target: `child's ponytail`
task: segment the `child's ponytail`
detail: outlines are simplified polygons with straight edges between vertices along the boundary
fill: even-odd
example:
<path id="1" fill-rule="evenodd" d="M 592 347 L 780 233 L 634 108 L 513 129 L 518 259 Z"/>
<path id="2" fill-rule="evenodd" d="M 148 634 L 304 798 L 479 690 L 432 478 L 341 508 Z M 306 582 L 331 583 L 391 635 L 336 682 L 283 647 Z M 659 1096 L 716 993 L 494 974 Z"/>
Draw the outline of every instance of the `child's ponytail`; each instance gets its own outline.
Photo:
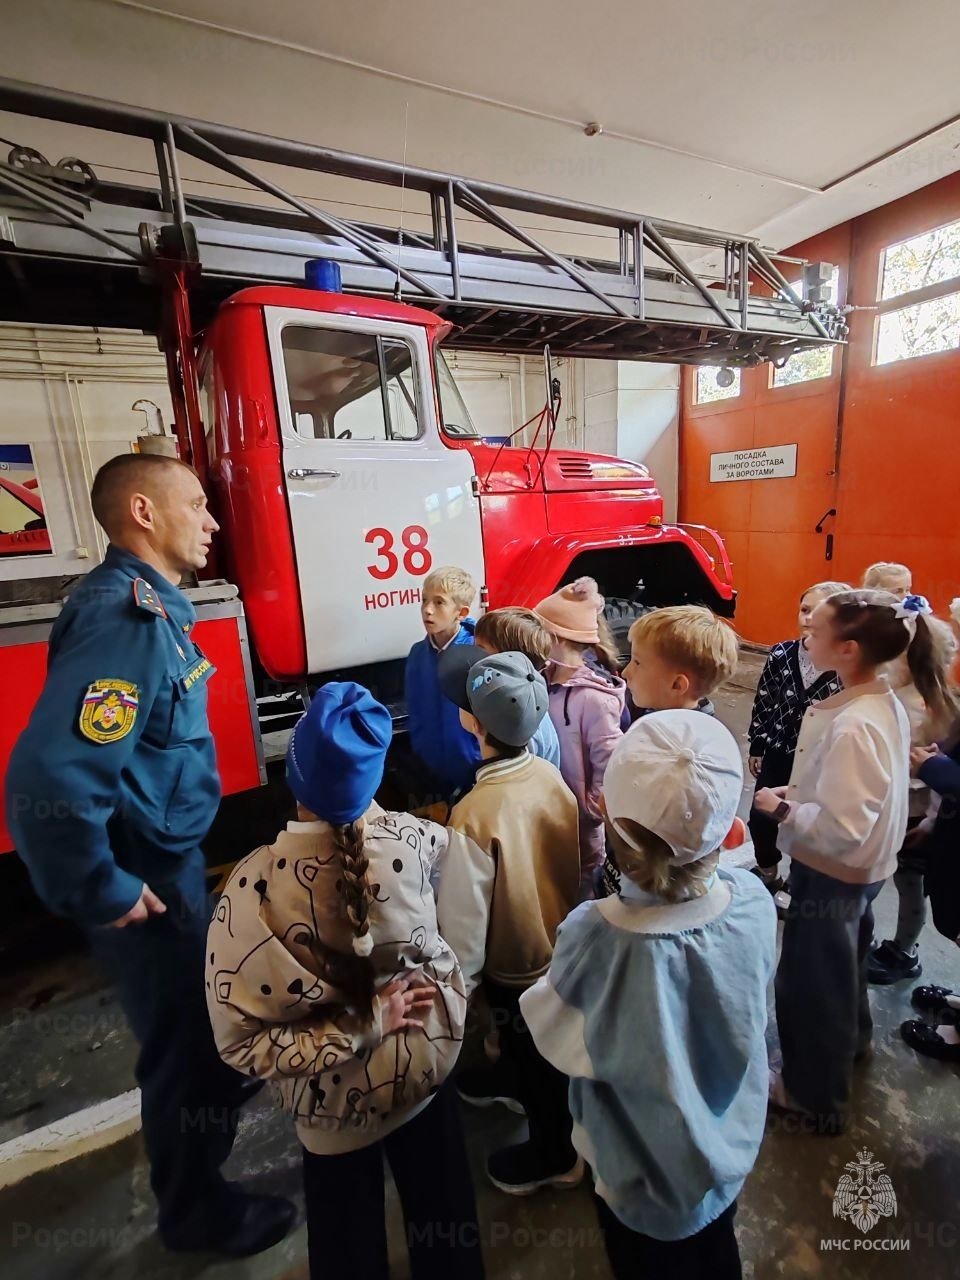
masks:
<path id="1" fill-rule="evenodd" d="M 375 971 L 370 958 L 373 943 L 370 934 L 369 909 L 376 896 L 376 886 L 371 886 L 368 877 L 369 861 L 364 852 L 364 824 L 362 818 L 350 823 L 332 826 L 333 841 L 340 858 L 341 875 L 337 882 L 337 890 L 344 906 L 346 916 L 353 932 L 353 957 L 339 957 L 339 984 L 362 1015 L 369 1016 L 372 1010 Z"/>
<path id="2" fill-rule="evenodd" d="M 591 646 L 598 662 L 604 668 L 612 675 L 619 676 L 621 671 L 621 665 L 618 658 L 616 643 L 609 626 L 602 611 L 597 618 L 597 628 L 599 640 Z"/>
<path id="3" fill-rule="evenodd" d="M 906 658 L 912 680 L 926 706 L 934 736 L 939 736 L 948 731 L 960 714 L 960 701 L 948 683 L 949 650 L 944 637 L 939 634 L 941 625 L 925 616 L 926 610 L 919 609 L 914 612 L 911 623 L 913 635 L 906 653 Z"/>

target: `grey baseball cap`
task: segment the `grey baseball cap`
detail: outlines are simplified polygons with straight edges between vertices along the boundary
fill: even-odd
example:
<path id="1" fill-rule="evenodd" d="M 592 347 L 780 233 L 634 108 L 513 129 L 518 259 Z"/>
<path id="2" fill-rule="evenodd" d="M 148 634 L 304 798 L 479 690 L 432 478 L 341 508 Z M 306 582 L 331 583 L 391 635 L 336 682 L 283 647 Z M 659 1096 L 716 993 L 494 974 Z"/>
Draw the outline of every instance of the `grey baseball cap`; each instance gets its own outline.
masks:
<path id="1" fill-rule="evenodd" d="M 439 654 L 437 668 L 438 679 L 442 693 L 459 708 L 471 712 L 471 705 L 467 693 L 467 679 L 470 668 L 480 661 L 490 656 L 487 651 L 474 644 L 451 645 Z"/>
<path id="2" fill-rule="evenodd" d="M 467 675 L 466 691 L 470 709 L 485 730 L 503 743 L 512 746 L 525 746 L 535 733 L 548 709 L 548 694 L 546 682 L 526 656 L 513 651 L 484 657 L 471 666 Z"/>

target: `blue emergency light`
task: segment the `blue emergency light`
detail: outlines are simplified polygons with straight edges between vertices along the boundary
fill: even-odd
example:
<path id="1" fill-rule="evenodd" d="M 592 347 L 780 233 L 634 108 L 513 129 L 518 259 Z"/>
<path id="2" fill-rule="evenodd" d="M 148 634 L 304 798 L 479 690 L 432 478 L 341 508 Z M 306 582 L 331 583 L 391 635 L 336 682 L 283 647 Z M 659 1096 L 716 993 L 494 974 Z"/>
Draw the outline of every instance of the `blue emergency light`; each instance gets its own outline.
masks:
<path id="1" fill-rule="evenodd" d="M 341 270 L 338 263 L 327 259 L 320 258 L 307 261 L 305 265 L 305 280 L 307 287 L 318 290 L 337 293 L 342 292 Z"/>

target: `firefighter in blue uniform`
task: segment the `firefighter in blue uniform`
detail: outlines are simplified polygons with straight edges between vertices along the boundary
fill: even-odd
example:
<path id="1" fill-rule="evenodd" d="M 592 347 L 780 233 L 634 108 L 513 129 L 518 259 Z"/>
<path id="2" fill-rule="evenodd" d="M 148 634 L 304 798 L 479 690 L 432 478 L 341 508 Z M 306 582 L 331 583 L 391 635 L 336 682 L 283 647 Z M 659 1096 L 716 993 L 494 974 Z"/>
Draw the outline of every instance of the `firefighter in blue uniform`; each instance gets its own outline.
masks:
<path id="1" fill-rule="evenodd" d="M 163 1241 L 172 1250 L 211 1249 L 237 1256 L 258 1252 L 280 1240 L 292 1224 L 293 1206 L 278 1197 L 250 1195 L 227 1183 L 219 1170 L 235 1138 L 238 1106 L 254 1086 L 222 1062 L 215 1048 L 204 998 L 204 951 L 209 912 L 201 843 L 216 813 L 221 791 L 207 715 L 207 683 L 215 671 L 192 638 L 195 610 L 178 586 L 183 574 L 203 568 L 216 527 L 196 473 L 177 460 L 156 455 L 125 455 L 109 461 L 97 474 L 91 495 L 94 513 L 111 540 L 105 559 L 72 593 L 52 631 L 46 682 L 29 723 L 14 749 L 7 776 L 7 813 L 18 853 L 27 865 L 36 891 L 50 909 L 81 924 L 117 992 L 140 1048 L 136 1072 L 142 1095 L 142 1124 Z"/>

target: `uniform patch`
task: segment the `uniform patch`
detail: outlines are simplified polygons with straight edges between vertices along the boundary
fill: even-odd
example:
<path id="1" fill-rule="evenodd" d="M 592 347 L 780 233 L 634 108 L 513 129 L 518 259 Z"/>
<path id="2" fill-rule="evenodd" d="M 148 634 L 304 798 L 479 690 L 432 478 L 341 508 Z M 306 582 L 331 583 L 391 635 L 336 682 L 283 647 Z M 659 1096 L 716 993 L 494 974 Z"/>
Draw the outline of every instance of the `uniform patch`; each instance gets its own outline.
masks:
<path id="1" fill-rule="evenodd" d="M 118 679 L 100 679 L 90 684 L 84 697 L 79 719 L 80 733 L 90 741 L 103 744 L 119 740 L 128 735 L 135 724 L 139 703 L 139 689 L 135 684 Z"/>
<path id="2" fill-rule="evenodd" d="M 138 607 L 163 618 L 167 617 L 166 611 L 155 590 L 151 584 L 144 579 L 139 577 L 134 580 L 133 589 L 135 603 Z"/>
<path id="3" fill-rule="evenodd" d="M 206 657 L 201 655 L 200 660 L 194 668 L 181 678 L 181 685 L 185 693 L 189 693 L 192 688 L 196 685 L 198 681 L 202 680 L 215 670 L 211 662 Z"/>

